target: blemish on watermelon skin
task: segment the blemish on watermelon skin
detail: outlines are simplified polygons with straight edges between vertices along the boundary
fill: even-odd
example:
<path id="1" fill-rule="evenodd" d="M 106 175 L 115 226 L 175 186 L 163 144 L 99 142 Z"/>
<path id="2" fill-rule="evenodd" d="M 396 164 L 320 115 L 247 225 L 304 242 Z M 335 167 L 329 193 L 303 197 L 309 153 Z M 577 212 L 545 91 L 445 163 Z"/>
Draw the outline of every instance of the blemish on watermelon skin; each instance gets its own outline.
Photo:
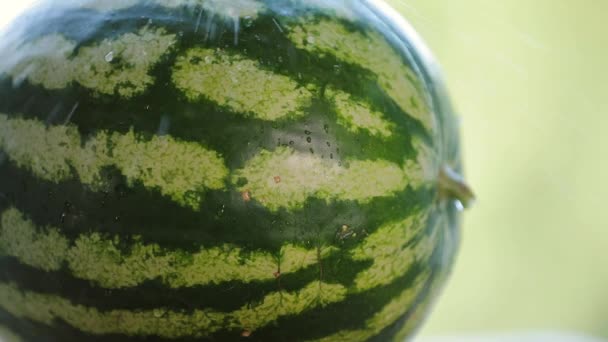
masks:
<path id="1" fill-rule="evenodd" d="M 327 201 L 336 200 L 354 200 L 361 203 L 365 203 L 376 197 L 389 196 L 396 192 L 405 189 L 407 185 L 418 186 L 420 170 L 415 164 L 408 164 L 406 168 L 381 160 L 351 160 L 349 168 L 339 166 L 319 157 L 309 156 L 296 152 L 288 147 L 277 147 L 273 152 L 263 150 L 257 156 L 247 161 L 243 169 L 236 170 L 232 176 L 233 183 L 238 183 L 240 179 L 245 179 L 247 189 L 253 193 L 256 200 L 274 212 L 282 208 L 294 209 L 301 208 L 309 198 L 319 198 Z M 281 182 L 277 183 L 274 177 L 278 170 L 281 175 Z M 242 192 L 245 186 L 240 186 Z"/>

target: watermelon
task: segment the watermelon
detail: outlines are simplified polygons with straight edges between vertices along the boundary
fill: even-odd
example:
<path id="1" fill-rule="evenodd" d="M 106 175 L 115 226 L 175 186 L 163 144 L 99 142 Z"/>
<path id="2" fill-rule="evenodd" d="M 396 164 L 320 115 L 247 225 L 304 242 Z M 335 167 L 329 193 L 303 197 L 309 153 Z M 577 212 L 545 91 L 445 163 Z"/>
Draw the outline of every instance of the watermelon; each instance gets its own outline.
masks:
<path id="1" fill-rule="evenodd" d="M 298 341 L 386 341 L 407 338 L 419 326 L 448 275 L 457 249 L 460 210 L 473 196 L 461 178 L 457 127 L 434 63 L 406 23 L 378 1 L 350 2 L 285 0 L 68 0 L 40 3 L 19 18 L 0 37 L 0 329 L 31 341 L 213 340 Z"/>

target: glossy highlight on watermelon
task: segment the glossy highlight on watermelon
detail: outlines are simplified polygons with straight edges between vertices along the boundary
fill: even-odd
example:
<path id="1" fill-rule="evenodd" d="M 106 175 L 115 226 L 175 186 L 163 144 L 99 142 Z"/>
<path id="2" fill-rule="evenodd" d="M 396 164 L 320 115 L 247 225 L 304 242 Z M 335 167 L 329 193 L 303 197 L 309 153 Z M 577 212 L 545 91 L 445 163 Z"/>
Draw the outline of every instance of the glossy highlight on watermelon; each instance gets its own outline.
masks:
<path id="1" fill-rule="evenodd" d="M 461 179 L 457 128 L 436 70 L 427 53 L 404 22 L 379 1 L 354 2 L 287 0 L 71 0 L 42 2 L 14 22 L 0 40 L 0 327 L 27 341 L 219 340 L 288 341 L 402 341 L 418 327 L 450 271 L 458 243 L 459 209 L 472 195 Z"/>

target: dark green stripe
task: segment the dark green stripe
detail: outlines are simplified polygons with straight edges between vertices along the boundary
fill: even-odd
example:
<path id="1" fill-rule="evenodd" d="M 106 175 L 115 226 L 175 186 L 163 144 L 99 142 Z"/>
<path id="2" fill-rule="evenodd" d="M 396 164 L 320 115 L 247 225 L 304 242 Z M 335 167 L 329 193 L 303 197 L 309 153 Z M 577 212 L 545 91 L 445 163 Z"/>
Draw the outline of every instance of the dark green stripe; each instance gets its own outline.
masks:
<path id="1" fill-rule="evenodd" d="M 378 287 L 368 291 L 362 292 L 360 293 L 365 295 L 364 297 L 371 293 L 376 293 L 377 289 L 383 290 L 382 293 L 384 297 L 389 293 L 393 292 L 392 297 L 390 294 L 386 299 L 390 302 L 393 296 L 394 296 L 401 292 L 403 288 L 406 288 L 411 285 L 411 278 L 409 285 L 401 282 L 405 279 L 403 278 L 415 272 L 414 278 L 417 278 L 420 273 L 425 267 L 415 264 L 405 275 L 400 277 L 394 282 L 386 286 Z M 372 314 L 380 308 L 374 309 L 370 309 L 370 303 L 377 303 L 379 298 L 367 298 L 363 299 L 359 298 L 360 294 L 354 295 L 349 295 L 347 301 L 349 301 L 353 298 L 357 298 L 361 299 L 358 303 L 362 306 L 360 310 L 370 310 Z M 351 317 L 348 319 L 344 320 L 352 323 L 356 321 L 356 317 Z M 337 310 L 337 312 L 346 312 L 344 307 Z M 340 331 L 350 329 L 347 327 L 340 327 Z M 313 311 L 321 311 L 325 313 L 325 309 L 322 310 L 318 308 Z M 278 322 L 279 326 L 283 326 L 282 322 Z M 257 334 L 256 332 L 256 336 L 265 336 L 262 334 Z M 289 327 L 286 328 L 290 331 L 294 330 Z M 340 265 L 347 268 L 348 268 L 348 265 Z M 332 307 L 335 305 L 331 304 L 327 307 Z M 344 305 L 352 306 L 345 303 L 341 303 Z M 297 315 L 299 322 L 299 318 L 302 314 Z M 263 331 L 267 331 L 269 329 L 264 328 Z M 304 313 L 305 319 L 308 314 Z M 313 320 L 319 318 L 317 317 L 313 317 Z M 271 333 L 275 334 L 278 332 L 274 331 Z M 49 298 L 49 300 L 55 300 L 55 299 Z M 20 312 L 18 308 L 16 312 Z M 358 309 L 357 313 L 361 313 Z M 381 308 L 384 308 L 384 303 Z M 289 322 L 291 320 L 286 318 Z M 312 322 L 316 325 L 318 323 Z M 395 292 L 391 291 L 392 288 Z M 53 298 L 55 296 L 53 293 Z M 356 300 L 355 304 L 358 302 Z M 262 338 L 268 340 L 264 337 Z"/>
<path id="2" fill-rule="evenodd" d="M 429 297 L 436 295 L 432 287 L 439 278 L 435 273 L 426 283 L 423 289 L 407 312 L 394 322 L 385 328 L 376 336 L 369 340 L 369 342 L 381 342 L 392 341 L 401 331 L 406 323 L 414 329 L 420 325 L 424 316 L 420 315 L 422 311 L 428 309 Z"/>
<path id="3" fill-rule="evenodd" d="M 50 225 L 62 229 L 62 233 L 74 240 L 82 233 L 99 232 L 110 235 L 129 236 L 139 235 L 143 243 L 155 243 L 166 248 L 177 248 L 192 252 L 199 250 L 201 246 L 212 247 L 229 243 L 238 245 L 245 249 L 264 249 L 278 251 L 285 243 L 335 245 L 340 246 L 344 241 L 336 240 L 336 234 L 344 224 L 371 233 L 383 223 L 403 219 L 434 199 L 434 190 L 422 188 L 415 190 L 408 188 L 388 198 L 377 198 L 364 205 L 348 201 L 327 203 L 322 200 L 313 199 L 306 202 L 303 209 L 288 212 L 283 210 L 273 212 L 253 203 L 244 203 L 240 194 L 215 191 L 209 192 L 199 212 L 194 212 L 139 186 L 127 188 L 122 178 L 111 172 L 111 192 L 92 192 L 75 181 L 67 181 L 55 184 L 37 179 L 24 171 L 6 162 L 0 166 L 0 205 L 3 210 L 11 206 L 26 214 L 39 227 Z"/>
<path id="4" fill-rule="evenodd" d="M 282 318 L 277 321 L 277 325 L 280 329 L 274 328 L 270 326 L 256 331 L 254 336 L 260 341 L 301 341 L 321 338 L 343 330 L 354 330 L 363 328 L 365 321 L 379 311 L 397 295 L 407 288 L 412 285 L 417 276 L 427 268 L 422 265 L 416 264 L 404 275 L 388 285 L 379 287 L 357 294 L 352 294 L 344 301 L 306 312 L 300 315 Z"/>
<path id="5" fill-rule="evenodd" d="M 3 294 L 3 303 L 10 306 L 5 309 L 16 314 L 32 315 L 32 318 L 50 325 L 55 323 L 54 317 L 69 317 L 71 324 L 92 324 L 92 326 L 82 326 L 83 330 L 98 331 L 102 335 L 107 331 L 123 331 L 136 335 L 145 335 L 158 333 L 167 336 L 201 335 L 206 337 L 209 331 L 200 331 L 187 328 L 189 332 L 175 329 L 184 324 L 179 317 L 189 320 L 194 318 L 179 312 L 167 313 L 167 317 L 163 317 L 163 312 L 159 312 L 160 316 L 156 316 L 156 309 L 153 318 L 152 311 L 125 311 L 119 312 L 113 311 L 107 315 L 86 307 L 78 307 L 67 301 L 55 296 L 47 296 L 26 291 L 22 293 L 11 285 L 3 284 L 2 288 L 9 291 Z M 274 327 L 269 326 L 256 331 L 256 338 L 263 340 L 270 340 L 274 339 L 291 340 L 308 339 L 310 333 L 317 334 L 327 329 L 350 328 L 360 324 L 361 313 L 372 314 L 384 307 L 386 303 L 391 302 L 392 297 L 413 285 L 412 281 L 419 278 L 419 272 L 408 281 L 402 277 L 397 283 L 358 295 L 350 296 L 344 301 L 334 304 L 328 304 L 321 306 L 314 305 L 317 309 L 296 312 L 291 316 L 282 316 Z M 40 305 L 41 311 L 32 311 L 31 307 L 21 309 L 19 300 L 11 302 L 10 292 L 17 296 L 23 296 L 28 305 Z M 134 326 L 119 322 L 115 327 L 112 323 L 111 317 L 119 318 L 123 316 L 127 319 L 134 319 Z M 245 321 L 234 325 L 230 324 L 223 329 L 215 331 L 219 333 L 233 329 L 241 331 L 241 324 L 248 325 Z M 81 317 L 79 313 L 89 312 L 93 315 L 99 316 L 104 322 L 93 322 L 90 317 Z M 212 319 L 218 319 L 217 315 L 224 314 L 209 312 Z M 253 320 L 267 320 L 266 316 L 258 317 L 254 315 Z M 330 319 L 337 311 L 344 314 Z M 200 322 L 202 329 L 207 325 L 206 320 Z M 297 300 L 309 301 L 310 297 L 306 296 Z M 143 321 L 146 317 L 159 322 Z M 302 334 L 301 328 L 309 329 L 306 334 Z M 292 307 L 294 303 L 285 303 L 287 308 Z M 296 319 L 297 329 L 291 325 Z M 209 327 L 210 331 L 214 331 L 217 326 Z M 320 322 L 330 323 L 320 327 Z M 37 303 L 31 302 L 36 299 L 43 302 Z M 277 307 L 280 313 L 283 308 Z M 252 309 L 260 306 L 255 304 Z M 141 330 L 136 330 L 141 325 Z M 268 307 L 263 310 L 272 309 Z M 254 314 L 250 312 L 245 315 Z"/>
<path id="6" fill-rule="evenodd" d="M 402 334 L 409 333 L 413 333 L 420 325 L 435 301 L 437 296 L 451 272 L 458 242 L 455 235 L 455 227 L 450 226 L 450 215 L 455 213 L 447 213 L 444 208 L 436 208 L 435 215 L 431 215 L 430 224 L 435 226 L 439 233 L 434 250 L 428 262 L 429 267 L 432 271 L 432 275 L 427 282 L 413 305 L 403 317 L 384 329 L 379 335 L 370 341 L 377 342 L 389 341 L 398 338 L 403 338 Z"/>
<path id="7" fill-rule="evenodd" d="M 54 294 L 52 296 L 48 298 L 51 302 L 52 303 L 53 303 L 57 300 Z M 397 290 L 399 295 L 402 292 L 400 291 L 404 288 L 407 288 L 407 286 L 402 286 L 401 290 Z M 409 271 L 411 271 L 418 268 L 415 264 Z M 347 265 L 341 264 L 340 266 L 348 269 L 349 265 Z M 108 322 L 107 322 L 107 316 L 103 319 L 106 320 L 106 322 L 101 326 L 106 326 Z M 259 304 L 253 304 L 253 308 L 259 306 Z M 96 310 L 92 310 L 94 311 L 96 315 L 100 313 Z M 388 285 L 386 286 L 393 286 L 396 284 L 392 283 Z M 398 280 L 403 278 L 403 276 L 402 276 L 398 278 L 396 279 Z M 67 312 L 71 312 L 69 310 L 71 309 L 67 308 L 66 307 Z M 84 309 L 80 309 L 74 308 L 74 310 L 82 310 Z M 106 328 L 102 328 L 102 331 L 106 331 Z M 348 300 L 353 296 L 349 295 Z M 64 305 L 62 304 L 57 304 L 57 303 L 53 305 Z M 40 294 L 35 294 L 36 296 L 40 296 Z M 368 293 L 368 291 L 364 291 L 366 292 L 361 292 L 364 293 Z M 45 298 L 44 294 L 41 298 Z M 16 312 L 20 312 L 18 308 Z M 342 329 L 338 331 L 342 331 L 346 329 Z M 376 325 L 375 329 L 379 328 Z M 395 308 L 390 309 L 394 311 Z M 384 308 L 384 305 L 381 307 Z M 358 295 L 354 295 L 355 297 Z M 8 305 L 12 305 L 14 304 L 10 304 Z M 142 318 L 138 318 L 136 319 L 140 319 Z M 346 330 L 348 331 L 348 327 Z M 72 304 L 69 305 L 73 305 L 73 302 Z M 171 329 L 168 330 L 171 331 Z M 398 294 L 393 294 L 396 295 Z M 169 333 L 172 334 L 174 333 Z"/>

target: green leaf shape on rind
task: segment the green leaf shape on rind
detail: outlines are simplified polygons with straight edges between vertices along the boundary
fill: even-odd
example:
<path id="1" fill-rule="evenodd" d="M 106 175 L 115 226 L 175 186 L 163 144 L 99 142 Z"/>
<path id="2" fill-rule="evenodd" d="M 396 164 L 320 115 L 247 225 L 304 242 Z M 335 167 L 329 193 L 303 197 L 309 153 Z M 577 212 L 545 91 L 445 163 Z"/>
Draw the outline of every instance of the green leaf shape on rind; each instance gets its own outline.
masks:
<path id="1" fill-rule="evenodd" d="M 126 33 L 113 39 L 106 39 L 94 45 L 78 47 L 76 42 L 71 41 L 60 35 L 54 34 L 41 37 L 34 41 L 24 44 L 0 54 L 0 74 L 7 73 L 13 77 L 13 82 L 18 83 L 27 79 L 30 83 L 40 85 L 48 89 L 61 89 L 76 83 L 98 94 L 120 96 L 124 98 L 131 98 L 142 93 L 156 81 L 148 72 L 171 50 L 176 42 L 175 35 L 166 33 L 162 28 L 154 29 L 145 27 L 134 33 Z M 10 51 L 10 55 L 4 54 Z"/>
<path id="2" fill-rule="evenodd" d="M 131 131 L 125 134 L 102 131 L 91 137 L 81 146 L 82 138 L 74 126 L 68 125 L 46 127 L 41 121 L 16 118 L 10 118 L 0 113 L 0 150 L 4 151 L 10 160 L 41 178 L 55 183 L 78 176 L 82 183 L 98 189 L 103 189 L 105 182 L 102 176 L 103 168 L 113 166 L 120 170 L 130 183 L 140 182 L 147 188 L 158 189 L 177 203 L 196 209 L 200 204 L 205 189 L 222 189 L 229 171 L 218 154 L 195 143 L 178 141 L 169 136 L 154 136 L 150 139 L 145 139 Z"/>

